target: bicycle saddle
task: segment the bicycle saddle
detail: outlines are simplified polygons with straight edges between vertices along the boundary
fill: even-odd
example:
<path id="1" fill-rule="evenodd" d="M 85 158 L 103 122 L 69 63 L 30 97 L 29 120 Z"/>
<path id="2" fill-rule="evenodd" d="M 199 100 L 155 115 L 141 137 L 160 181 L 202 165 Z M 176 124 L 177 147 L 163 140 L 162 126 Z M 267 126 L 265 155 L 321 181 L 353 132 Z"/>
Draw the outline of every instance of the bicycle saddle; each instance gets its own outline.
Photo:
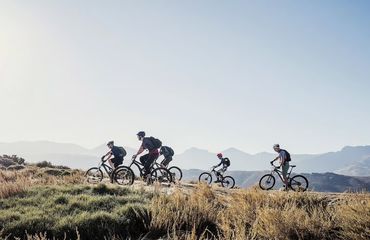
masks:
<path id="1" fill-rule="evenodd" d="M 290 165 L 290 167 L 294 168 L 295 167 L 297 166 L 295 165 Z"/>

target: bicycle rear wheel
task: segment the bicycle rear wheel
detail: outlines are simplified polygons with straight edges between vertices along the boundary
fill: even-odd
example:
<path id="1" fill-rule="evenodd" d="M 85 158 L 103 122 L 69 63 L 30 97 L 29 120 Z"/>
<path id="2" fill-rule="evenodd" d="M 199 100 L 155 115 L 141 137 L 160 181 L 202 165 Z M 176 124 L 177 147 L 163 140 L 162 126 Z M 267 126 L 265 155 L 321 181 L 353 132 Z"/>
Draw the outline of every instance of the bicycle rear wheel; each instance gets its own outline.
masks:
<path id="1" fill-rule="evenodd" d="M 86 171 L 85 176 L 87 178 L 87 182 L 90 183 L 95 184 L 101 182 L 103 178 L 103 172 L 97 167 L 93 167 Z"/>
<path id="2" fill-rule="evenodd" d="M 301 175 L 296 175 L 290 179 L 290 186 L 289 186 L 293 191 L 302 192 L 306 191 L 308 188 L 308 182 L 307 178 Z"/>
<path id="3" fill-rule="evenodd" d="M 207 184 L 211 184 L 212 180 L 212 176 L 211 174 L 207 172 L 204 172 L 200 174 L 199 178 L 199 182 L 205 183 Z"/>
<path id="4" fill-rule="evenodd" d="M 117 168 L 116 168 L 113 174 L 113 177 L 115 181 L 116 182 L 120 185 L 132 185 L 134 182 L 134 175 L 133 171 L 129 168 L 127 167 L 121 166 Z"/>
<path id="5" fill-rule="evenodd" d="M 233 177 L 229 176 L 225 176 L 222 180 L 221 184 L 222 184 L 223 187 L 231 189 L 232 188 L 235 186 L 235 181 Z"/>
<path id="6" fill-rule="evenodd" d="M 162 184 L 165 183 L 170 183 L 172 182 L 172 178 L 171 173 L 167 170 L 169 169 L 163 168 L 156 168 L 151 172 L 150 177 L 150 179 L 147 179 L 148 183 L 153 183 L 157 182 Z"/>
<path id="7" fill-rule="evenodd" d="M 171 167 L 168 169 L 170 172 L 172 176 L 172 179 L 175 183 L 175 181 L 179 181 L 181 180 L 183 175 L 181 169 L 175 166 L 174 166 L 172 167 Z"/>
<path id="8" fill-rule="evenodd" d="M 263 190 L 269 190 L 273 188 L 275 184 L 275 177 L 271 174 L 267 174 L 265 175 L 260 179 L 259 184 L 260 188 Z"/>

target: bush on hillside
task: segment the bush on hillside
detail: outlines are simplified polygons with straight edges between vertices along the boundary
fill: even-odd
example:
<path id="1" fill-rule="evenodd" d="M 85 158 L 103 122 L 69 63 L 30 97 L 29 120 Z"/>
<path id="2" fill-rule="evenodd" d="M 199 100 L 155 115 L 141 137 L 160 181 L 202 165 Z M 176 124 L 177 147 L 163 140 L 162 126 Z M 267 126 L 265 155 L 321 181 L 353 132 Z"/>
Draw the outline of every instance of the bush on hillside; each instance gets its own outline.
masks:
<path id="1" fill-rule="evenodd" d="M 20 165 L 16 164 L 17 165 L 11 165 L 6 168 L 6 170 L 12 171 L 21 170 L 25 168 L 25 166 L 24 165 Z"/>
<path id="2" fill-rule="evenodd" d="M 35 164 L 34 165 L 40 168 L 51 168 L 65 170 L 70 170 L 70 168 L 66 166 L 58 165 L 54 165 L 50 162 L 46 161 L 41 161 L 43 162 L 39 162 Z"/>
<path id="3" fill-rule="evenodd" d="M 0 156 L 0 165 L 7 167 L 11 165 L 16 165 L 16 164 L 20 165 L 24 165 L 25 161 L 26 160 L 22 158 L 17 156 L 18 155 L 2 155 L 4 156 Z"/>

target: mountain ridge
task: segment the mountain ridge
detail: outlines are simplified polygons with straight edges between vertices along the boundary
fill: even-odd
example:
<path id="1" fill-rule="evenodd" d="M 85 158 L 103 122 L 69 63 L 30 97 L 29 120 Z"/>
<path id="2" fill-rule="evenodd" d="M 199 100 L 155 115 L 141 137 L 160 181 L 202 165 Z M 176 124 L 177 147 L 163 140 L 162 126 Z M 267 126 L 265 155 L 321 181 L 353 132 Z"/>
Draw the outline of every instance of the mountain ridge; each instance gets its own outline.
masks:
<path id="1" fill-rule="evenodd" d="M 104 143 L 89 149 L 73 143 L 61 143 L 50 141 L 19 141 L 10 143 L 0 143 L 0 154 L 17 155 L 25 158 L 31 162 L 42 161 L 46 160 L 55 163 L 77 168 L 86 169 L 98 163 L 100 157 L 109 150 Z M 320 154 L 295 154 L 290 150 L 293 159 L 292 163 L 297 165 L 298 172 L 333 172 L 346 175 L 363 176 L 370 176 L 370 145 L 363 145 L 361 146 L 345 146 L 339 150 Z M 262 171 L 269 168 L 269 161 L 276 157 L 276 153 L 263 152 L 252 154 L 247 153 L 234 147 L 230 147 L 223 150 L 224 156 L 231 158 L 231 163 L 230 170 L 253 171 Z M 191 147 L 183 152 L 175 155 L 173 164 L 185 169 L 197 168 L 202 169 L 209 169 L 210 167 L 219 163 L 215 153 L 207 150 L 195 147 Z M 137 150 L 130 147 L 125 147 L 127 154 L 124 164 L 128 164 L 130 158 Z"/>

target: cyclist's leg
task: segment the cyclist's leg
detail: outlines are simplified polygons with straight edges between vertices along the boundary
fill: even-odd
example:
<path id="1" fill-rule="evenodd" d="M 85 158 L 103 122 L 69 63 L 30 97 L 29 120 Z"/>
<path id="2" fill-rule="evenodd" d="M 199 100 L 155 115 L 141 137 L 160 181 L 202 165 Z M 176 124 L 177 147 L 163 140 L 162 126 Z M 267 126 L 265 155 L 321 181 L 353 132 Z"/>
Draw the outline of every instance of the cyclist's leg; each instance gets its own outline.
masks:
<path id="1" fill-rule="evenodd" d="M 122 159 L 118 158 L 119 159 L 115 158 L 113 162 L 114 164 L 114 169 L 118 167 L 119 165 L 123 164 L 123 157 Z"/>
<path id="2" fill-rule="evenodd" d="M 144 168 L 146 172 L 146 174 L 149 174 L 150 170 L 150 168 L 153 163 L 159 156 L 160 155 L 156 152 L 152 153 L 149 153 L 147 159 L 147 160 L 144 165 Z"/>
<path id="3" fill-rule="evenodd" d="M 289 162 L 287 161 L 286 160 L 283 166 L 282 164 L 282 173 L 285 186 L 286 190 L 288 187 L 288 181 L 287 176 L 289 168 Z"/>
<path id="4" fill-rule="evenodd" d="M 169 164 L 172 160 L 172 157 L 167 157 L 164 159 L 163 160 L 161 163 L 161 165 L 162 165 L 167 168 Z"/>
<path id="5" fill-rule="evenodd" d="M 149 157 L 149 153 L 147 154 L 146 154 L 140 157 L 140 159 L 139 159 L 142 165 L 146 165 L 145 164 Z"/>
<path id="6" fill-rule="evenodd" d="M 108 162 L 110 166 L 112 169 L 113 171 L 115 167 L 115 158 L 110 158 L 112 159 L 108 159 Z"/>

